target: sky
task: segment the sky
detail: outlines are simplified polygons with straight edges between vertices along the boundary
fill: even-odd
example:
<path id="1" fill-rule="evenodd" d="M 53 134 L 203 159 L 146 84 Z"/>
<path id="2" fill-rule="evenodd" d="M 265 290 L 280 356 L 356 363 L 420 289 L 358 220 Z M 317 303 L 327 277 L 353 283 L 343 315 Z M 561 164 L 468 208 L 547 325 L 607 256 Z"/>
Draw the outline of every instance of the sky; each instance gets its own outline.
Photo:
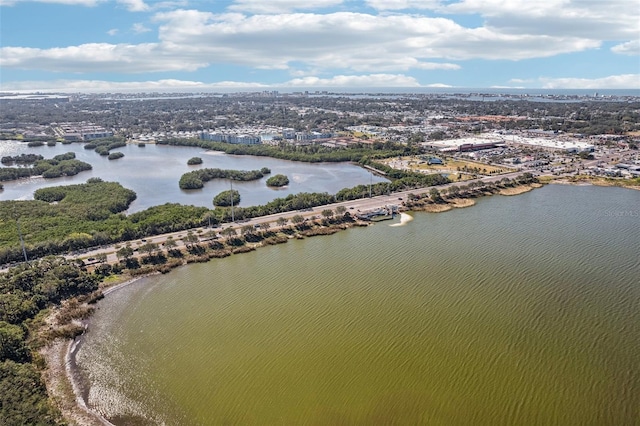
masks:
<path id="1" fill-rule="evenodd" d="M 0 0 L 0 92 L 94 92 L 237 91 L 387 88 L 640 89 L 640 1 L 634 0 L 58 0 Z"/>

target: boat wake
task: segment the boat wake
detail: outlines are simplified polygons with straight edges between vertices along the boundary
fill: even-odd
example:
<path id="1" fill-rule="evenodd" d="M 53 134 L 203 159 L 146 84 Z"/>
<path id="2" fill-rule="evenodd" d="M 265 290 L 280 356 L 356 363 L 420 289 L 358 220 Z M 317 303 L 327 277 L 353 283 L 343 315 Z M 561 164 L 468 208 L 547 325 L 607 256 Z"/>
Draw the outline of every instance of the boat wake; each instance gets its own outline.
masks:
<path id="1" fill-rule="evenodd" d="M 389 225 L 389 226 L 394 227 L 403 226 L 414 219 L 411 215 L 405 213 L 401 213 L 400 216 L 400 222 Z"/>

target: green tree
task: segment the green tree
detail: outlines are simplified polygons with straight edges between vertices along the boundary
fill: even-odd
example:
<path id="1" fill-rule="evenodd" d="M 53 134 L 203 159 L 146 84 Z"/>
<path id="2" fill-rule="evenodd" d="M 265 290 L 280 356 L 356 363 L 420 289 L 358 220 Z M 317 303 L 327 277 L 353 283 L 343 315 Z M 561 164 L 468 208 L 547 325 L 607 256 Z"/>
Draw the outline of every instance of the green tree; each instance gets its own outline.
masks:
<path id="1" fill-rule="evenodd" d="M 285 175 L 281 174 L 277 174 L 267 179 L 266 184 L 267 186 L 274 187 L 280 187 L 285 186 L 289 184 L 289 178 Z"/>
<path id="2" fill-rule="evenodd" d="M 32 364 L 22 364 L 8 360 L 0 363 L 0 424 L 9 426 L 28 425 L 59 425 L 59 414 L 51 406 L 48 399 L 45 385 L 42 381 L 41 374 Z"/>
<path id="3" fill-rule="evenodd" d="M 172 236 L 168 236 L 164 243 L 165 248 L 169 250 L 174 248 L 177 247 L 177 243 Z"/>
<path id="4" fill-rule="evenodd" d="M 182 239 L 186 246 L 189 246 L 198 242 L 199 240 L 198 236 L 193 233 L 194 232 L 189 231 L 186 236 L 182 238 Z"/>
<path id="5" fill-rule="evenodd" d="M 122 259 L 127 260 L 133 256 L 134 252 L 135 251 L 131 248 L 132 247 L 128 245 L 124 247 L 123 247 L 116 251 L 116 256 L 120 259 Z"/>
<path id="6" fill-rule="evenodd" d="M 30 355 L 25 343 L 25 332 L 22 326 L 10 324 L 4 321 L 0 321 L 0 362 L 4 362 L 6 360 L 10 360 L 21 363 L 30 361 Z"/>
<path id="7" fill-rule="evenodd" d="M 283 217 L 279 217 L 276 222 L 281 227 L 285 226 L 288 222 L 287 218 Z"/>
<path id="8" fill-rule="evenodd" d="M 304 217 L 301 215 L 294 215 L 291 219 L 291 221 L 295 224 L 299 224 L 303 222 L 304 222 Z"/>
<path id="9" fill-rule="evenodd" d="M 332 209 L 323 209 L 321 213 L 325 218 L 329 218 L 333 217 L 334 213 Z"/>
<path id="10" fill-rule="evenodd" d="M 150 255 L 157 251 L 158 251 L 159 247 L 158 244 L 151 242 L 147 242 L 138 248 L 139 252 L 144 253 L 146 253 Z"/>
<path id="11" fill-rule="evenodd" d="M 431 188 L 430 193 L 430 198 L 436 203 L 440 203 L 444 201 L 439 191 L 435 188 Z"/>
<path id="12" fill-rule="evenodd" d="M 240 197 L 240 193 L 236 190 L 227 190 L 223 191 L 214 197 L 213 202 L 214 207 L 228 207 L 232 205 L 237 206 L 240 202 L 241 198 Z"/>
<path id="13" fill-rule="evenodd" d="M 222 235 L 228 238 L 233 236 L 237 235 L 236 231 L 234 228 L 230 227 L 226 228 L 225 228 L 221 231 L 221 235 Z"/>

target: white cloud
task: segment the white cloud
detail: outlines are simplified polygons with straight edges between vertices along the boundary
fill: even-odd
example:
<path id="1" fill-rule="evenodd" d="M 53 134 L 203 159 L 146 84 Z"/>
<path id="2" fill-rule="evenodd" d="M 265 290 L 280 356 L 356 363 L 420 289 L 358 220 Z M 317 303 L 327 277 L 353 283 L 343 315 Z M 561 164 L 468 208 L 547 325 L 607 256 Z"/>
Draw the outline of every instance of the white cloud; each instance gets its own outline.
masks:
<path id="1" fill-rule="evenodd" d="M 0 48 L 0 55 L 3 61 L 3 67 L 8 68 L 31 69 L 42 69 L 50 71 L 79 73 L 94 72 L 121 72 L 125 70 L 129 73 L 134 73 L 183 70 L 192 71 L 207 65 L 193 60 L 186 62 L 174 57 L 165 57 L 157 44 L 152 43 L 133 45 L 121 44 L 93 43 L 63 48 L 41 49 L 34 48 L 8 47 Z"/>
<path id="2" fill-rule="evenodd" d="M 168 79 L 145 81 L 118 82 L 99 80 L 63 80 L 41 81 L 26 81 L 3 84 L 2 91 L 7 92 L 67 92 L 97 93 L 112 92 L 147 92 L 162 91 L 166 92 L 179 91 L 202 91 L 222 89 L 235 89 L 240 90 L 253 88 L 257 89 L 270 87 L 261 83 L 225 81 L 214 83 L 206 83 L 195 81 Z"/>
<path id="3" fill-rule="evenodd" d="M 19 3 L 40 3 L 57 4 L 73 6 L 79 6 L 92 7 L 110 0 L 0 0 L 0 6 L 13 6 Z M 117 3 L 123 5 L 128 11 L 135 12 L 141 12 L 150 10 L 152 8 L 143 1 L 145 0 L 116 0 Z M 164 5 L 154 5 L 154 8 L 164 7 L 167 3 L 169 5 L 178 3 L 184 5 L 186 1 L 182 1 L 178 2 L 158 2 Z"/>
<path id="4" fill-rule="evenodd" d="M 271 84 L 252 82 L 223 81 L 211 83 L 205 83 L 197 81 L 166 79 L 150 81 L 126 82 L 116 82 L 100 80 L 66 80 L 44 81 L 27 81 L 3 83 L 1 91 L 8 92 L 110 92 L 191 91 L 240 90 L 258 90 L 284 88 L 343 87 L 420 87 L 419 83 L 413 78 L 402 75 L 378 74 L 368 75 L 340 75 L 329 78 L 308 77 L 286 81 L 281 83 Z M 441 84 L 432 84 L 425 87 L 451 87 Z"/>
<path id="5" fill-rule="evenodd" d="M 640 39 L 636 39 L 628 42 L 617 45 L 611 48 L 611 51 L 615 53 L 620 54 L 636 56 L 640 55 Z"/>
<path id="6" fill-rule="evenodd" d="M 452 13 L 479 14 L 486 19 L 485 26 L 505 33 L 587 38 L 595 40 L 618 40 L 640 38 L 640 10 L 637 0 L 540 0 L 536 1 L 526 0 L 461 0 L 444 6 L 440 10 Z"/>
<path id="7" fill-rule="evenodd" d="M 385 16 L 360 13 L 339 12 L 323 14 L 305 13 L 250 15 L 235 13 L 216 14 L 194 10 L 175 10 L 156 13 L 153 20 L 160 25 L 157 42 L 142 44 L 120 44 L 90 43 L 74 46 L 43 49 L 16 47 L 1 47 L 3 67 L 84 73 L 97 71 L 129 73 L 193 70 L 215 64 L 231 64 L 263 69 L 287 69 L 293 74 L 319 74 L 326 70 L 341 73 L 395 73 L 413 70 L 437 70 L 454 71 L 461 68 L 455 61 L 473 59 L 502 60 L 518 60 L 545 57 L 597 48 L 601 45 L 600 39 L 567 35 L 527 34 L 506 33 L 492 27 L 466 28 L 449 19 L 397 14 Z M 456 4 L 469 8 L 479 0 L 467 0 Z M 544 14 L 549 5 L 569 0 L 551 0 L 541 7 Z M 488 9 L 499 0 L 485 0 Z M 523 0 L 512 0 L 527 10 Z M 146 30 L 141 24 L 136 24 L 138 32 Z M 286 0 L 289 6 L 300 1 Z M 507 2 L 506 10 L 512 10 L 511 2 Z M 309 3 L 318 5 L 323 0 Z"/>
<path id="8" fill-rule="evenodd" d="M 141 12 L 149 10 L 151 8 L 142 0 L 117 0 L 119 4 L 120 4 L 124 5 L 127 9 L 128 11 L 135 12 Z"/>
<path id="9" fill-rule="evenodd" d="M 293 79 L 283 84 L 283 86 L 292 87 L 421 87 L 415 78 L 403 75 L 383 74 L 371 74 L 369 75 L 338 75 L 330 78 L 308 77 Z"/>
<path id="10" fill-rule="evenodd" d="M 152 31 L 141 23 L 134 23 L 132 27 L 133 32 L 137 34 L 139 34 Z"/>
<path id="11" fill-rule="evenodd" d="M 343 3 L 343 0 L 237 0 L 227 8 L 231 11 L 265 14 L 272 14 L 287 13 L 296 10 L 312 10 L 337 6 Z"/>
<path id="12" fill-rule="evenodd" d="M 509 83 L 521 84 L 524 83 L 531 83 L 535 81 L 536 80 L 530 79 L 524 79 L 514 78 L 509 80 Z"/>
<path id="13" fill-rule="evenodd" d="M 105 0 L 0 0 L 0 6 L 14 6 L 15 4 L 22 3 L 30 2 L 35 3 L 42 3 L 57 4 L 77 6 L 83 6 L 92 7 L 96 5 L 100 2 Z"/>
<path id="14" fill-rule="evenodd" d="M 419 9 L 434 9 L 439 7 L 440 0 L 366 0 L 365 3 L 372 8 L 379 10 L 396 10 Z"/>
<path id="15" fill-rule="evenodd" d="M 552 89 L 626 89 L 633 88 L 637 89 L 640 85 L 640 74 L 626 74 L 622 75 L 616 75 L 593 79 L 581 78 L 539 78 L 543 88 Z"/>
<path id="16" fill-rule="evenodd" d="M 113 28 L 115 29 L 111 29 L 107 31 L 107 34 L 111 36 L 115 36 L 118 32 L 120 30 Z"/>

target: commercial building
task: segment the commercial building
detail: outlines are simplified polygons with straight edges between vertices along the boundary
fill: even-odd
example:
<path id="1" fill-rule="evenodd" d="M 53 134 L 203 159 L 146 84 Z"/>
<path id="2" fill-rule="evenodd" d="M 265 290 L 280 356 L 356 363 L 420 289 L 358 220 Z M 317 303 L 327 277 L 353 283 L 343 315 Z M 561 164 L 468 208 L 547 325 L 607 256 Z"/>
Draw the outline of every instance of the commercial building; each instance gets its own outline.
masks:
<path id="1" fill-rule="evenodd" d="M 222 142 L 234 144 L 242 144 L 249 145 L 260 144 L 261 140 L 259 136 L 255 136 L 246 134 L 220 133 L 221 132 L 205 132 L 200 133 L 199 137 L 203 140 L 213 141 L 218 142 Z"/>

